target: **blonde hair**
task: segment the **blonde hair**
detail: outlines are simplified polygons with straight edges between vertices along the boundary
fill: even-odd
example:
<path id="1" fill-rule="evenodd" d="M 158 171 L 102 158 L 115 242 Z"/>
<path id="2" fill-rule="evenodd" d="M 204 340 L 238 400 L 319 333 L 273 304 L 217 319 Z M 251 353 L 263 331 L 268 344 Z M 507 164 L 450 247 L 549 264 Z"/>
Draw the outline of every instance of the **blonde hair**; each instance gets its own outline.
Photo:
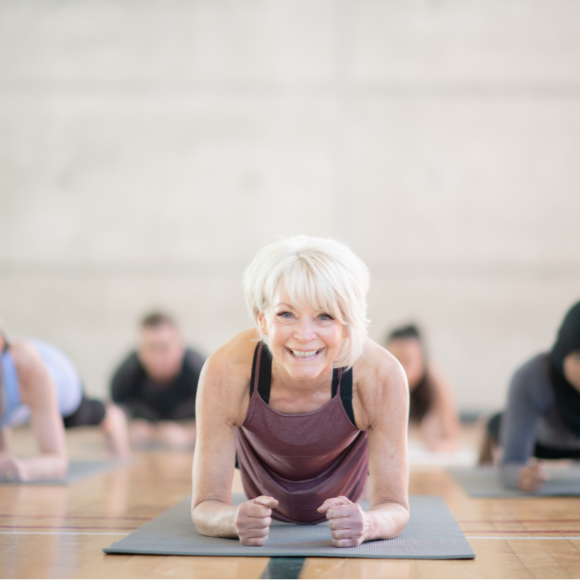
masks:
<path id="1" fill-rule="evenodd" d="M 271 307 L 279 285 L 283 284 L 291 299 L 295 304 L 317 309 L 321 308 L 343 325 L 347 326 L 348 336 L 344 339 L 340 354 L 334 366 L 352 366 L 362 353 L 367 335 L 367 310 L 366 295 L 369 287 L 370 277 L 367 266 L 346 244 L 332 239 L 309 237 L 301 235 L 279 241 L 262 248 L 256 255 L 244 272 L 244 293 L 250 314 L 259 331 L 258 313 L 264 313 Z M 267 345 L 267 336 L 261 335 L 261 340 Z"/>

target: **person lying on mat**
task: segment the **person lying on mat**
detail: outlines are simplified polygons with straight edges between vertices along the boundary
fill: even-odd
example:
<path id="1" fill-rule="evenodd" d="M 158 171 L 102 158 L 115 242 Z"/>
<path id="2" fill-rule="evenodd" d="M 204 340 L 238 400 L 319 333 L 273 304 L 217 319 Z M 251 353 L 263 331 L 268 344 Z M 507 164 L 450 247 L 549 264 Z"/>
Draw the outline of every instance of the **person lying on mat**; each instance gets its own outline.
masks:
<path id="1" fill-rule="evenodd" d="M 68 459 L 63 428 L 87 425 L 99 425 L 106 437 L 111 451 L 115 456 L 126 456 L 130 453 L 126 422 L 123 412 L 116 406 L 87 398 L 83 391 L 81 380 L 75 366 L 62 351 L 48 342 L 32 338 L 11 341 L 0 331 L 0 478 L 26 481 L 63 478 L 67 472 Z M 19 459 L 11 454 L 9 442 L 10 428 L 23 423 L 30 419 L 40 453 L 37 457 Z"/>
<path id="2" fill-rule="evenodd" d="M 257 328 L 242 332 L 216 351 L 205 364 L 200 381 L 197 408 L 198 437 L 193 466 L 192 520 L 202 535 L 239 538 L 243 545 L 263 545 L 268 537 L 271 518 L 299 524 L 314 524 L 328 519 L 334 547 L 354 547 L 367 540 L 392 538 L 399 535 L 409 520 L 407 434 L 409 394 L 404 371 L 393 355 L 367 337 L 366 298 L 369 281 L 368 267 L 345 245 L 333 240 L 299 236 L 271 244 L 258 253 L 243 275 L 246 301 Z M 243 486 L 249 500 L 236 507 L 231 506 L 231 490 L 236 452 Z M 363 511 L 357 502 L 369 473 L 372 477 L 370 511 Z"/>
<path id="3" fill-rule="evenodd" d="M 389 334 L 385 345 L 388 351 L 396 357 L 402 365 L 406 373 L 410 391 L 410 421 L 419 425 L 428 449 L 439 452 L 452 452 L 456 450 L 458 445 L 460 429 L 459 418 L 451 388 L 446 379 L 435 365 L 427 359 L 424 343 L 420 332 L 414 324 L 393 329 Z"/>
<path id="4" fill-rule="evenodd" d="M 547 478 L 539 459 L 580 459 L 580 302 L 577 302 L 567 313 L 560 327 L 556 341 L 550 352 L 535 355 L 514 373 L 509 388 L 507 410 L 491 418 L 487 425 L 487 437 L 480 456 L 480 464 L 488 462 L 492 455 L 487 446 L 496 447 L 501 439 L 501 477 L 505 486 L 526 491 L 535 491 L 542 488 Z"/>
<path id="5" fill-rule="evenodd" d="M 111 398 L 130 415 L 130 437 L 133 444 L 159 443 L 172 447 L 186 447 L 194 444 L 196 435 L 195 418 L 195 403 L 198 380 L 205 358 L 186 346 L 174 319 L 164 312 L 152 312 L 142 320 L 138 350 L 130 353 L 116 371 L 111 383 Z"/>

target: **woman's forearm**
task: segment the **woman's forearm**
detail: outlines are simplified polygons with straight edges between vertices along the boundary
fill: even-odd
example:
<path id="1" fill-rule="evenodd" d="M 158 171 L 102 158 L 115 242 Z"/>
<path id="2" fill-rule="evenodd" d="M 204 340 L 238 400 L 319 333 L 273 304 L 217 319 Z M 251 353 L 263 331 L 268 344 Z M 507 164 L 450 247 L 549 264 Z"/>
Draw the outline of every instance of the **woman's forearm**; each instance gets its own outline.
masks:
<path id="1" fill-rule="evenodd" d="M 63 478 L 66 474 L 68 467 L 68 459 L 66 455 L 56 454 L 47 454 L 49 453 L 26 459 L 18 459 L 21 470 L 21 479 L 26 480 L 55 479 Z"/>
<path id="2" fill-rule="evenodd" d="M 364 541 L 383 539 L 391 539 L 397 537 L 403 530 L 409 521 L 410 513 L 408 509 L 397 503 L 392 502 L 377 505 L 372 510 L 365 512 L 366 520 L 366 529 Z"/>
<path id="3" fill-rule="evenodd" d="M 207 500 L 200 503 L 192 509 L 192 519 L 199 533 L 207 536 L 233 538 L 237 538 L 238 534 L 236 530 L 235 520 L 237 507 L 215 500 Z"/>

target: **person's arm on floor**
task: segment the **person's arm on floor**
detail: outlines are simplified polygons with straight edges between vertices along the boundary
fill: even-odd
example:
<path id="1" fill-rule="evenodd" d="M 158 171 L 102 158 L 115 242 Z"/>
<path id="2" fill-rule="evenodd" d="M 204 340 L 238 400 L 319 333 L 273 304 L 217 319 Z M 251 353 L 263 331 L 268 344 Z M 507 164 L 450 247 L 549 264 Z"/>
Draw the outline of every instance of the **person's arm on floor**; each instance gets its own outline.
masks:
<path id="1" fill-rule="evenodd" d="M 407 524 L 410 516 L 408 500 L 408 481 L 409 475 L 407 449 L 407 431 L 409 407 L 409 392 L 405 373 L 394 357 L 384 349 L 369 340 L 364 356 L 374 361 L 373 369 L 362 377 L 358 387 L 358 399 L 360 404 L 354 405 L 356 421 L 360 428 L 368 427 L 369 471 L 371 475 L 371 502 L 369 511 L 363 511 L 360 505 L 353 503 L 344 497 L 332 498 L 325 501 L 318 511 L 326 514 L 335 547 L 353 547 L 369 540 L 394 538 L 399 535 Z"/>
<path id="2" fill-rule="evenodd" d="M 231 344 L 240 341 L 238 337 L 214 353 L 205 364 L 200 380 L 197 402 L 197 438 L 193 468 L 192 520 L 200 533 L 209 536 L 239 538 L 241 543 L 247 545 L 262 545 L 267 541 L 271 519 L 271 511 L 278 503 L 274 498 L 262 496 L 243 503 L 237 507 L 231 505 L 231 488 L 235 465 L 235 426 L 243 424 L 248 401 L 251 359 L 255 345 L 255 331 L 242 333 L 246 345 L 239 349 Z"/>
<path id="3" fill-rule="evenodd" d="M 538 417 L 548 409 L 550 402 L 549 394 L 543 386 L 540 376 L 537 371 L 538 362 L 533 359 L 517 370 L 512 379 L 509 387 L 507 408 L 503 415 L 500 435 L 503 451 L 500 475 L 502 483 L 508 488 L 518 488 L 524 491 L 535 491 L 541 489 L 547 477 L 542 471 L 540 465 L 532 460 L 532 455 L 535 442 L 534 432 Z"/>
<path id="4" fill-rule="evenodd" d="M 41 454 L 33 458 L 21 459 L 12 456 L 4 461 L 0 468 L 4 474 L 23 481 L 28 481 L 42 479 L 57 479 L 65 476 L 68 466 L 68 459 L 65 440 L 63 423 L 57 402 L 56 388 L 41 358 L 33 347 L 25 343 L 19 343 L 11 348 L 20 383 L 20 391 L 22 403 L 29 406 L 33 431 Z"/>
<path id="5" fill-rule="evenodd" d="M 432 408 L 421 422 L 421 426 L 428 448 L 437 452 L 452 452 L 456 450 L 459 442 L 460 428 L 459 416 L 450 384 L 436 366 L 430 365 L 429 370 L 434 392 Z"/>

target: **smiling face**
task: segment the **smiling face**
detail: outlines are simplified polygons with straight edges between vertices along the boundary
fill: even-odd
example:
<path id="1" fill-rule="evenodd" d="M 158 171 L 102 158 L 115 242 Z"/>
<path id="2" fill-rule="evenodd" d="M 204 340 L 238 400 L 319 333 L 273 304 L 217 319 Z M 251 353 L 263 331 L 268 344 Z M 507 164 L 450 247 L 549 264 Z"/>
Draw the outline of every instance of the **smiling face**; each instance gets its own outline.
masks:
<path id="1" fill-rule="evenodd" d="M 334 362 L 340 355 L 344 339 L 348 336 L 347 327 L 336 320 L 329 314 L 319 309 L 295 304 L 282 286 L 275 294 L 273 304 L 266 312 L 258 314 L 258 323 L 261 334 L 267 336 L 269 347 L 275 359 L 294 380 L 315 381 L 326 376 L 332 369 Z"/>

